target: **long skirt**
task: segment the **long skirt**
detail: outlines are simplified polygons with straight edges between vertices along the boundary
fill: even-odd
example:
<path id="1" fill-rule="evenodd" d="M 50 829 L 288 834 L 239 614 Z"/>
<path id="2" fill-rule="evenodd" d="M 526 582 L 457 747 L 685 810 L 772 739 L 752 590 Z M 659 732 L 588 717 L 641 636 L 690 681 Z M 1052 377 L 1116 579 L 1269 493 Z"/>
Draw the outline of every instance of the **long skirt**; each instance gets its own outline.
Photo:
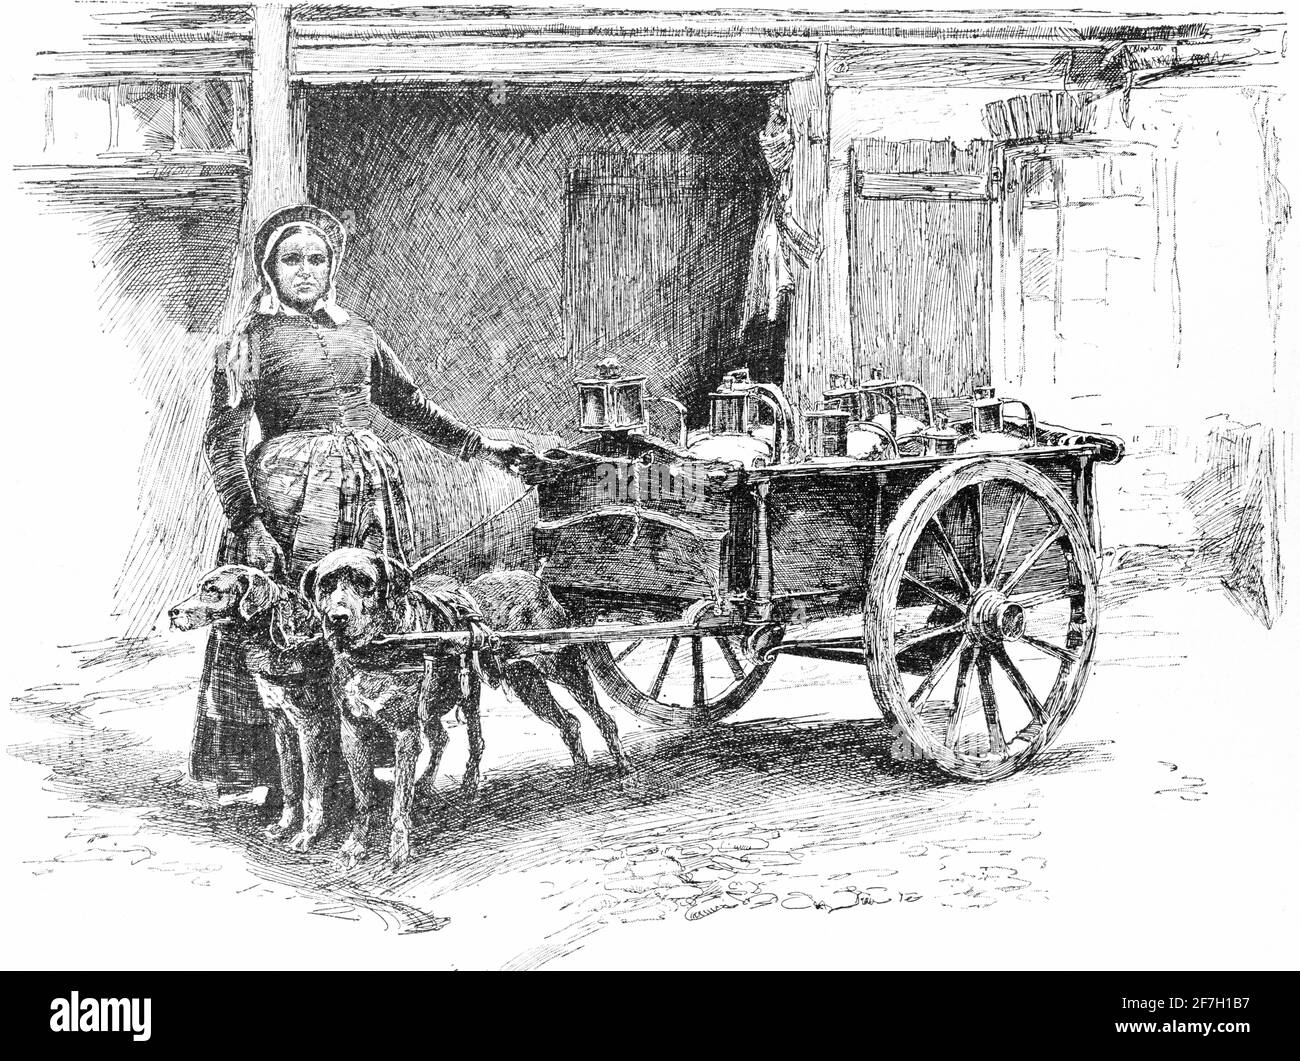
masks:
<path id="1" fill-rule="evenodd" d="M 406 562 L 413 547 L 413 523 L 399 469 L 381 440 L 367 430 L 342 433 L 304 432 L 286 434 L 259 444 L 247 458 L 251 481 L 266 527 L 284 551 L 289 583 L 294 588 L 307 568 L 337 547 L 364 547 Z M 191 748 L 190 773 L 195 779 L 232 787 L 278 784 L 279 774 L 271 714 L 262 702 L 240 651 L 215 628 L 208 639 Z M 217 559 L 218 564 L 241 561 L 240 542 L 227 532 Z"/>

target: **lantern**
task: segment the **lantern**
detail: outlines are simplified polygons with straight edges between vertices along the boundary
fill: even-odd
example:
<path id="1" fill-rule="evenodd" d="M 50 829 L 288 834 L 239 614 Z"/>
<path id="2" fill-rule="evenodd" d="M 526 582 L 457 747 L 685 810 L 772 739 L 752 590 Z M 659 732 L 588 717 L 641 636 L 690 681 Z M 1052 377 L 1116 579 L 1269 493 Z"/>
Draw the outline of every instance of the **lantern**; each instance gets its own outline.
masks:
<path id="1" fill-rule="evenodd" d="M 830 389 L 823 393 L 824 406 L 828 409 L 837 409 L 845 411 L 854 419 L 863 419 L 861 408 L 862 389 L 844 374 L 832 374 L 830 378 Z"/>
<path id="2" fill-rule="evenodd" d="M 646 409 L 646 376 L 625 377 L 620 374 L 620 366 L 616 358 L 609 357 L 597 365 L 597 378 L 578 380 L 580 425 L 583 431 L 604 432 L 648 431 L 648 415 Z"/>
<path id="3" fill-rule="evenodd" d="M 710 394 L 710 432 L 714 435 L 747 433 L 758 421 L 758 405 L 753 399 L 752 387 L 747 369 L 737 369 L 726 374 L 719 390 Z"/>
<path id="4" fill-rule="evenodd" d="M 1001 433 L 1004 429 L 1004 422 L 1002 400 L 995 397 L 995 387 L 985 385 L 976 387 L 976 396 L 971 402 L 973 432 L 979 434 Z"/>
<path id="5" fill-rule="evenodd" d="M 808 442 L 808 457 L 812 459 L 842 457 L 847 456 L 847 442 L 850 413 L 843 409 L 823 409 L 806 414 Z"/>

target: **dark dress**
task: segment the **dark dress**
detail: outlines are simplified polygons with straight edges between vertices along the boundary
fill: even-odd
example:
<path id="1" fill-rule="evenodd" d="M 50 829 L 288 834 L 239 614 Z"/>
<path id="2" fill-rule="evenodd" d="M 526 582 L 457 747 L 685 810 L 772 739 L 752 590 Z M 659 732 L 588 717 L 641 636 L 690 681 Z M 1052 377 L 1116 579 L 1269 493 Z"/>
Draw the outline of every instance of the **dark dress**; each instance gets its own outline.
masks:
<path id="1" fill-rule="evenodd" d="M 368 324 L 354 319 L 338 325 L 326 314 L 296 315 L 254 316 L 248 332 L 249 377 L 234 408 L 230 404 L 225 350 L 218 351 L 205 445 L 213 477 L 229 526 L 218 563 L 237 561 L 240 536 L 251 520 L 259 517 L 283 550 L 293 585 L 311 564 L 338 547 L 366 547 L 407 562 L 414 532 L 401 474 L 386 446 L 370 429 L 375 408 L 442 449 L 466 459 L 480 451 L 482 436 L 429 403 L 398 359 Z M 238 649 L 214 629 L 207 646 L 191 750 L 190 771 L 194 779 L 230 785 L 276 784 L 279 773 L 270 718 Z M 256 413 L 263 440 L 246 455 L 247 424 Z"/>

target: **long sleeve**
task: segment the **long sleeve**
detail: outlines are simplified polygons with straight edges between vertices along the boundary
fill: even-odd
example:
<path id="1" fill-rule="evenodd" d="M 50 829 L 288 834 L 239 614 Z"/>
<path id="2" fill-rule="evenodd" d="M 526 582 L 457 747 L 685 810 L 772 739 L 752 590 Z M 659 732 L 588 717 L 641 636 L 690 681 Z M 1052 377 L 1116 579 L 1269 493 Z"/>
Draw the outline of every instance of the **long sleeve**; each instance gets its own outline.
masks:
<path id="1" fill-rule="evenodd" d="M 226 370 L 226 346 L 220 345 L 216 352 L 213 380 L 212 401 L 204 438 L 204 446 L 213 480 L 223 509 L 232 528 L 240 532 L 257 514 L 257 505 L 248 472 L 245 454 L 247 429 L 252 409 L 252 399 L 247 393 L 233 409 L 228 403 L 229 391 Z"/>
<path id="2" fill-rule="evenodd" d="M 405 367 L 383 340 L 376 336 L 376 348 L 372 373 L 372 402 L 394 421 L 416 432 L 436 447 L 465 459 L 475 456 L 481 449 L 484 440 L 478 432 L 442 410 L 426 398 Z"/>

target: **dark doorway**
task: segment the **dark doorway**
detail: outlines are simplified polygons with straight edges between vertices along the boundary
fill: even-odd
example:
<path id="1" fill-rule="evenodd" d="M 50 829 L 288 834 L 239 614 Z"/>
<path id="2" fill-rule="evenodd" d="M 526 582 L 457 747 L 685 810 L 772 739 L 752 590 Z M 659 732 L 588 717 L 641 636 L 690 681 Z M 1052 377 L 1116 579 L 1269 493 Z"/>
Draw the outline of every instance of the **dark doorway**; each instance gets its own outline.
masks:
<path id="1" fill-rule="evenodd" d="M 339 281 L 344 304 L 372 322 L 410 366 L 432 399 L 478 424 L 568 434 L 575 428 L 573 379 L 609 351 L 652 377 L 652 387 L 698 406 L 726 368 L 745 361 L 738 327 L 747 267 L 764 187 L 757 138 L 766 118 L 769 89 L 680 89 L 643 92 L 479 86 L 440 88 L 397 85 L 311 88 L 308 97 L 308 168 L 311 199 L 345 218 L 353 238 Z M 617 190 L 582 177 L 599 172 L 596 157 L 613 158 L 615 170 L 636 176 Z M 672 172 L 691 179 L 670 189 Z M 582 268 L 601 281 L 588 286 Z"/>

